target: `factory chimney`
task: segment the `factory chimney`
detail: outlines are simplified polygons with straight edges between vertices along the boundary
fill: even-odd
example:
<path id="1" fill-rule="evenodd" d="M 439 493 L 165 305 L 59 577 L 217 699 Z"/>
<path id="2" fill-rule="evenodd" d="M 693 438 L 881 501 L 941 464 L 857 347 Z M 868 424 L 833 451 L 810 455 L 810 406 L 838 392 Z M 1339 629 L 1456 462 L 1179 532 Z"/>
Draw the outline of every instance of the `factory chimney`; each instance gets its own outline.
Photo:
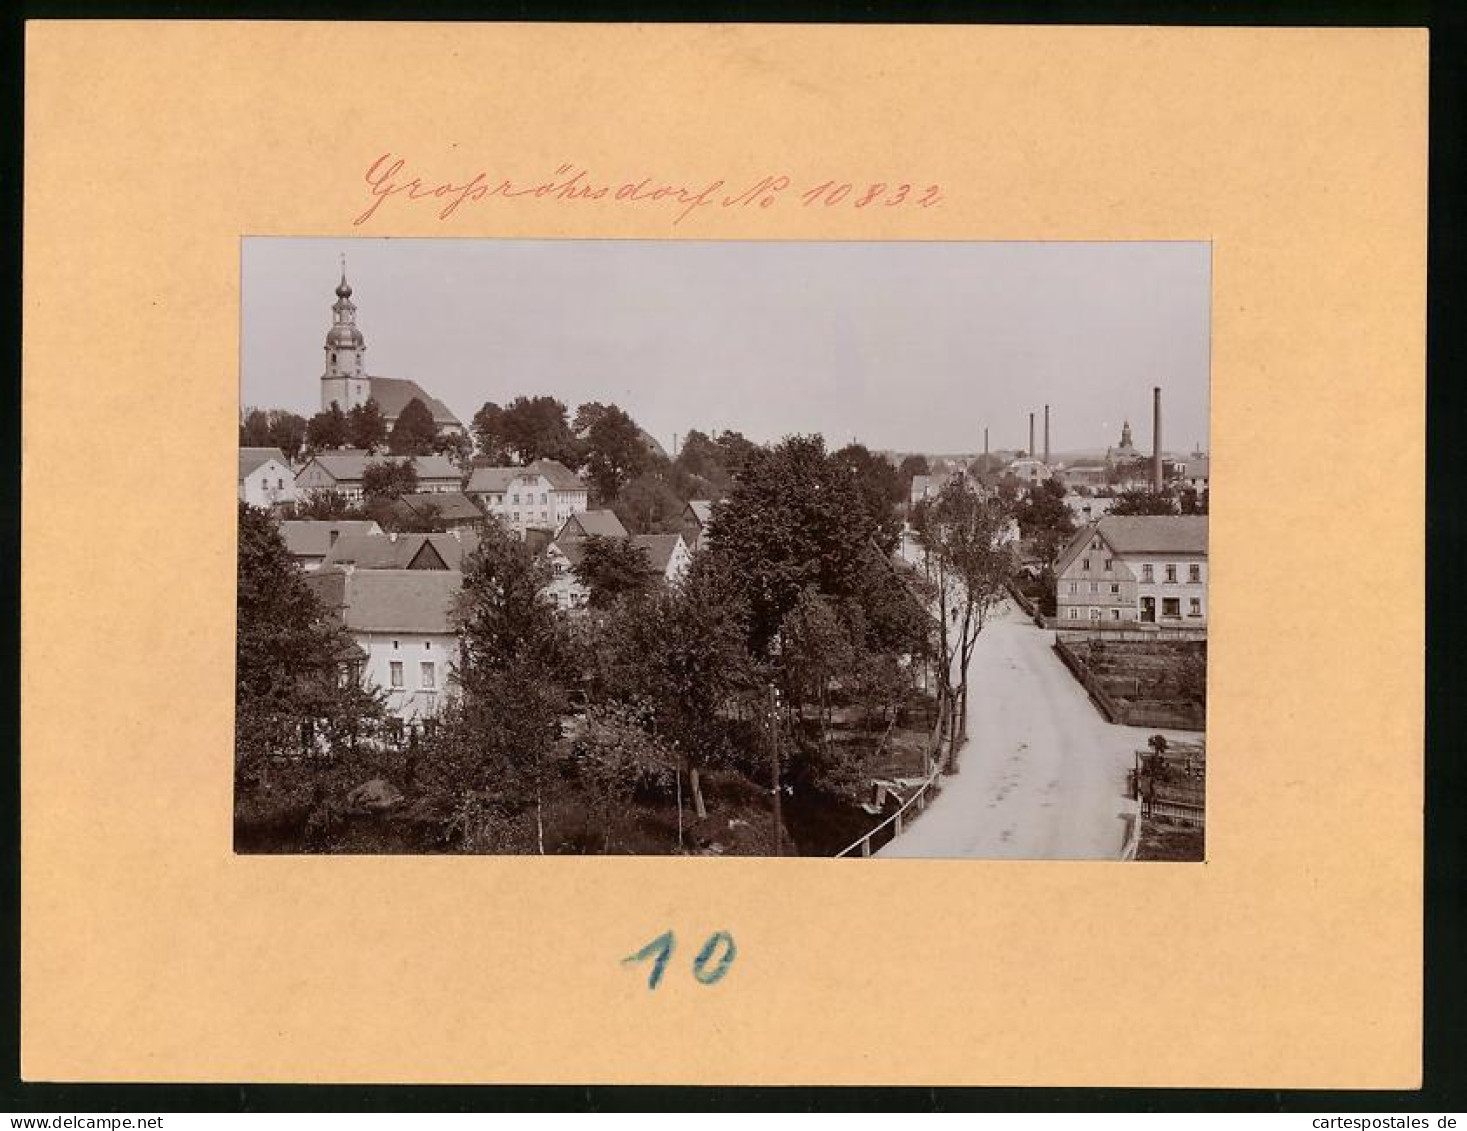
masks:
<path id="1" fill-rule="evenodd" d="M 1032 411 L 1029 415 L 1029 438 L 1028 449 L 1026 454 L 1029 458 L 1033 458 L 1035 453 L 1035 415 Z"/>
<path id="2" fill-rule="evenodd" d="M 1153 387 L 1154 401 L 1153 449 L 1152 460 L 1152 484 L 1153 490 L 1159 492 L 1162 488 L 1162 424 L 1161 387 Z"/>
<path id="3" fill-rule="evenodd" d="M 987 426 L 984 427 L 984 447 L 985 465 L 987 461 L 985 457 L 988 457 L 990 452 L 989 445 L 989 430 Z"/>
<path id="4" fill-rule="evenodd" d="M 1050 441 L 1050 406 L 1046 404 L 1044 407 L 1044 462 L 1047 467 L 1049 465 L 1051 456 Z"/>

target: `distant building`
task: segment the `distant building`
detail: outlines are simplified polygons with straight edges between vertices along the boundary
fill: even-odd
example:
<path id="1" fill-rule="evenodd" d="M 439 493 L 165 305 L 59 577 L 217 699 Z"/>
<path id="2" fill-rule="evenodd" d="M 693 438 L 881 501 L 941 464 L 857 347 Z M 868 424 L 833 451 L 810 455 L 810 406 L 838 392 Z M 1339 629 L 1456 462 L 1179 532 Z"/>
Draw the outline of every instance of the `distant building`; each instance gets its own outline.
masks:
<path id="1" fill-rule="evenodd" d="M 283 454 L 278 448 L 260 447 L 244 447 L 239 449 L 238 474 L 238 492 L 240 500 L 252 506 L 267 508 L 295 503 L 297 496 L 294 472 Z"/>
<path id="2" fill-rule="evenodd" d="M 1096 521 L 1108 514 L 1115 501 L 1113 498 L 1090 495 L 1081 495 L 1071 492 L 1064 497 L 1064 501 L 1071 511 L 1078 526 L 1084 526 Z"/>
<path id="3" fill-rule="evenodd" d="M 1041 460 L 1030 457 L 1021 457 L 1010 462 L 1004 469 L 1005 476 L 1012 476 L 1022 485 L 1032 486 L 1049 479 L 1053 473 L 1048 465 Z"/>
<path id="4" fill-rule="evenodd" d="M 391 463 L 410 458 L 417 473 L 419 492 L 428 494 L 459 492 L 462 482 L 461 473 L 446 457 L 439 455 L 411 457 L 393 457 L 370 454 L 358 448 L 322 452 L 312 457 L 296 476 L 296 489 L 301 498 L 334 492 L 353 502 L 360 502 L 364 498 L 363 479 L 367 467 L 382 463 Z"/>
<path id="5" fill-rule="evenodd" d="M 681 516 L 683 540 L 691 552 L 702 548 L 705 543 L 707 529 L 711 521 L 713 502 L 706 500 L 691 500 L 686 504 Z"/>
<path id="6" fill-rule="evenodd" d="M 1078 462 L 1075 464 L 1055 469 L 1055 474 L 1064 481 L 1065 486 L 1072 490 L 1079 487 L 1096 488 L 1103 488 L 1109 483 L 1111 476 L 1106 464 L 1099 462 Z"/>
<path id="7" fill-rule="evenodd" d="M 1201 492 L 1209 490 L 1210 476 L 1210 461 L 1208 457 L 1195 454 L 1188 459 L 1180 462 L 1176 465 L 1176 474 L 1182 485 Z"/>
<path id="8" fill-rule="evenodd" d="M 390 429 L 410 401 L 418 398 L 430 412 L 439 431 L 462 434 L 466 430 L 454 413 L 412 380 L 371 376 L 365 371 L 365 339 L 356 324 L 356 306 L 351 302 L 352 288 L 346 281 L 344 265 L 341 280 L 336 290 L 337 300 L 333 307 L 333 320 L 325 341 L 325 369 L 321 379 L 321 411 L 328 411 L 335 402 L 345 413 L 371 399 L 376 401 Z"/>
<path id="9" fill-rule="evenodd" d="M 523 537 L 528 529 L 539 529 L 553 532 L 560 530 L 570 517 L 587 509 L 589 496 L 587 484 L 557 460 L 541 459 L 523 467 L 501 467 L 477 468 L 472 472 L 466 490 L 486 513 L 498 519 L 503 526 Z"/>
<path id="10" fill-rule="evenodd" d="M 462 491 L 446 492 L 423 492 L 404 495 L 393 502 L 391 509 L 395 518 L 405 522 L 430 523 L 436 528 L 445 531 L 476 529 L 485 519 L 485 513 Z"/>
<path id="11" fill-rule="evenodd" d="M 1207 542 L 1208 520 L 1206 516 L 1107 516 L 1079 531 L 1060 556 L 1056 565 L 1058 626 L 1063 629 L 1103 623 L 1205 628 L 1207 619 Z"/>
<path id="12" fill-rule="evenodd" d="M 546 557 L 551 567 L 552 579 L 544 591 L 559 610 L 572 611 L 585 608 L 589 599 L 589 590 L 575 573 L 584 558 L 586 537 L 573 537 L 567 540 L 558 539 L 547 548 Z M 692 554 L 681 534 L 649 534 L 625 536 L 630 543 L 644 552 L 650 570 L 661 583 L 672 583 L 681 577 L 691 563 Z"/>
<path id="13" fill-rule="evenodd" d="M 919 503 L 936 497 L 940 490 L 936 477 L 929 475 L 917 474 L 912 477 L 909 496 L 909 503 L 914 506 Z"/>
<path id="14" fill-rule="evenodd" d="M 435 719 L 448 697 L 456 693 L 452 682 L 458 658 L 458 642 L 452 615 L 463 577 L 454 571 L 371 569 L 331 566 L 312 573 L 307 582 L 330 615 L 348 631 L 360 651 L 356 675 L 364 686 L 385 691 L 389 725 L 399 738 L 405 729 Z"/>
<path id="15" fill-rule="evenodd" d="M 311 571 L 320 567 L 334 544 L 343 536 L 384 536 L 382 529 L 375 521 L 357 520 L 285 520 L 278 525 L 288 553 L 304 570 Z"/>
<path id="16" fill-rule="evenodd" d="M 378 533 L 347 533 L 338 538 L 327 551 L 321 566 L 349 566 L 362 569 L 462 570 L 464 560 L 479 544 L 478 534 L 471 531 L 432 533 Z"/>
<path id="17" fill-rule="evenodd" d="M 588 510 L 572 514 L 561 527 L 557 534 L 556 542 L 565 542 L 595 536 L 613 538 L 626 538 L 628 533 L 619 519 L 612 510 Z"/>

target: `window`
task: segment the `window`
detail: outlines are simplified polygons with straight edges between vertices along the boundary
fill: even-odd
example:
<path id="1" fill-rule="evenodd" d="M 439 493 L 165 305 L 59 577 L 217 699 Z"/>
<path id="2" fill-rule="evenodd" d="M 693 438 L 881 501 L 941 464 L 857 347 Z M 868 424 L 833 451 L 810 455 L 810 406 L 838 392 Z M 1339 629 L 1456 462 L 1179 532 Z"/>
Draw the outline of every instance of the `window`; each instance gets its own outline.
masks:
<path id="1" fill-rule="evenodd" d="M 1189 603 L 1189 616 L 1198 617 L 1202 616 L 1201 603 L 1201 599 L 1196 597 L 1192 597 Z"/>
<path id="2" fill-rule="evenodd" d="M 1082 559 L 1082 571 L 1090 571 L 1090 560 L 1087 556 L 1087 558 Z"/>
<path id="3" fill-rule="evenodd" d="M 1101 550 L 1101 542 L 1098 537 L 1093 540 L 1092 549 L 1097 550 Z"/>
<path id="4" fill-rule="evenodd" d="M 542 492 L 540 496 L 540 502 L 543 506 L 548 503 L 548 496 L 546 492 Z"/>
<path id="5" fill-rule="evenodd" d="M 391 717 L 387 721 L 389 735 L 394 742 L 401 743 L 403 739 L 403 722 L 401 718 Z"/>
<path id="6" fill-rule="evenodd" d="M 1069 582 L 1069 593 L 1073 595 L 1078 593 L 1079 587 L 1077 582 Z"/>
<path id="7" fill-rule="evenodd" d="M 1154 581 L 1154 567 L 1150 564 L 1144 564 L 1142 568 L 1142 581 L 1146 583 L 1150 583 Z"/>
<path id="8" fill-rule="evenodd" d="M 1107 573 L 1113 571 L 1114 561 L 1112 558 L 1105 559 L 1104 569 Z"/>
<path id="9" fill-rule="evenodd" d="M 1176 583 L 1177 579 L 1177 567 L 1173 564 L 1166 565 L 1166 572 L 1165 579 L 1168 584 Z"/>
<path id="10" fill-rule="evenodd" d="M 1163 598 L 1162 607 L 1162 615 L 1165 617 L 1180 618 L 1180 599 L 1173 597 Z"/>
<path id="11" fill-rule="evenodd" d="M 1199 563 L 1191 563 L 1188 568 L 1189 583 L 1198 584 L 1201 580 L 1201 568 Z"/>
<path id="12" fill-rule="evenodd" d="M 421 662 L 421 672 L 420 687 L 428 691 L 436 688 L 436 675 L 435 664 L 432 662 Z"/>
<path id="13" fill-rule="evenodd" d="M 519 505 L 520 501 L 520 497 L 519 493 L 514 493 L 512 497 L 512 501 L 514 505 Z"/>
<path id="14" fill-rule="evenodd" d="M 399 661 L 392 661 L 390 664 L 390 683 L 393 688 L 403 688 L 403 664 Z"/>
<path id="15" fill-rule="evenodd" d="M 1099 583 L 1091 581 L 1090 586 L 1090 593 L 1094 594 L 1099 592 Z"/>
<path id="16" fill-rule="evenodd" d="M 1118 595 L 1120 592 L 1120 587 L 1119 583 L 1112 583 L 1110 587 L 1110 591 L 1112 595 Z"/>
<path id="17" fill-rule="evenodd" d="M 1068 609 L 1069 615 L 1069 619 L 1079 619 L 1079 608 L 1072 606 Z"/>
<path id="18" fill-rule="evenodd" d="M 277 478 L 277 489 L 283 490 L 283 478 Z"/>
<path id="19" fill-rule="evenodd" d="M 1118 622 L 1121 618 L 1121 611 L 1118 607 L 1111 609 L 1111 619 Z"/>
<path id="20" fill-rule="evenodd" d="M 1097 607 L 1092 607 L 1090 610 L 1090 619 L 1097 621 L 1102 619 L 1103 611 Z"/>
<path id="21" fill-rule="evenodd" d="M 399 641 L 395 640 L 391 643 L 394 650 L 398 650 L 399 646 Z"/>

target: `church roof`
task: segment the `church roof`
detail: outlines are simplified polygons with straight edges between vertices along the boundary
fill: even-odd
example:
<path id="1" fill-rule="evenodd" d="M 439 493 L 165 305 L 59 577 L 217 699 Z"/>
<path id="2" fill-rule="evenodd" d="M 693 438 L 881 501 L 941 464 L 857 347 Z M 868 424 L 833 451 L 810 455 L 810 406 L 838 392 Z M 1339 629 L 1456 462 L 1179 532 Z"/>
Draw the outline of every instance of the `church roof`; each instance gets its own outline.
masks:
<path id="1" fill-rule="evenodd" d="M 390 421 L 395 421 L 412 399 L 416 398 L 422 401 L 432 414 L 435 424 L 462 427 L 462 423 L 448 407 L 425 391 L 414 380 L 373 376 L 369 380 L 371 397 L 376 400 L 384 415 Z"/>

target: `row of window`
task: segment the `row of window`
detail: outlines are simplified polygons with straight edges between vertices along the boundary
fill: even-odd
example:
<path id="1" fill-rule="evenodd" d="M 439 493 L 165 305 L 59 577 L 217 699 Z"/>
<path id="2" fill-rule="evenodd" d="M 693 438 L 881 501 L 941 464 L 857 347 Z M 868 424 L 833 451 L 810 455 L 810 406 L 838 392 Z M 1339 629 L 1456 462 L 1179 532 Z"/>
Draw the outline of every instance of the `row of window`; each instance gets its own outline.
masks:
<path id="1" fill-rule="evenodd" d="M 1162 617 L 1181 619 L 1180 598 L 1162 598 Z M 1201 598 L 1189 598 L 1189 617 L 1202 617 Z M 1102 620 L 1106 611 L 1099 607 L 1090 607 L 1088 614 L 1090 620 Z M 1080 619 L 1080 608 L 1076 606 L 1068 606 L 1068 619 L 1075 620 Z M 1110 620 L 1122 620 L 1122 610 L 1118 608 L 1110 608 Z"/>
<path id="2" fill-rule="evenodd" d="M 1196 584 L 1201 582 L 1201 563 L 1191 563 L 1188 567 L 1188 582 Z M 1150 583 L 1155 581 L 1154 564 L 1147 563 L 1142 565 L 1141 582 Z M 1168 563 L 1165 567 L 1165 582 L 1170 583 L 1178 583 L 1178 565 Z M 1114 565 L 1114 558 L 1105 558 L 1104 563 L 1104 572 L 1112 572 Z M 1091 559 L 1085 556 L 1082 560 L 1082 572 L 1091 571 Z"/>
<path id="3" fill-rule="evenodd" d="M 1089 593 L 1095 594 L 1100 592 L 1100 582 L 1089 582 Z M 1120 587 L 1119 583 L 1109 583 L 1109 593 L 1116 595 L 1120 594 Z M 1079 582 L 1070 582 L 1068 592 L 1072 595 L 1079 593 Z"/>
<path id="4" fill-rule="evenodd" d="M 420 675 L 419 690 L 436 690 L 436 664 L 432 662 L 421 662 L 420 667 Z M 400 661 L 390 661 L 390 686 L 394 689 L 403 689 L 405 685 L 404 680 L 404 663 Z"/>

